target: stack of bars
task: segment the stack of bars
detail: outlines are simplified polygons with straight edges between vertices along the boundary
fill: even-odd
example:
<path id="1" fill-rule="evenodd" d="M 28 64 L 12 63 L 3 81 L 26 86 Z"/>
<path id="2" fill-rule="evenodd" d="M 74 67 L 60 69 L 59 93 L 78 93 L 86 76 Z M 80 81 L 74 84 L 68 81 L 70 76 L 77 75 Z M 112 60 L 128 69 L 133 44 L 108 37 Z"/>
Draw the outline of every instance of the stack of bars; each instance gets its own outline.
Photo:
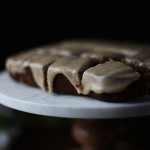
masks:
<path id="1" fill-rule="evenodd" d="M 130 100 L 136 97 L 142 96 L 144 94 L 150 94 L 150 46 L 148 45 L 131 44 L 107 42 L 95 41 L 88 41 L 82 40 L 80 41 L 64 41 L 56 44 L 33 49 L 23 52 L 13 56 L 9 57 L 6 62 L 6 67 L 11 77 L 16 80 L 27 84 L 33 86 L 39 87 L 43 89 L 47 90 L 51 93 L 55 92 L 56 93 L 86 96 L 94 98 L 105 101 L 110 101 L 114 102 L 119 101 L 125 101 Z"/>

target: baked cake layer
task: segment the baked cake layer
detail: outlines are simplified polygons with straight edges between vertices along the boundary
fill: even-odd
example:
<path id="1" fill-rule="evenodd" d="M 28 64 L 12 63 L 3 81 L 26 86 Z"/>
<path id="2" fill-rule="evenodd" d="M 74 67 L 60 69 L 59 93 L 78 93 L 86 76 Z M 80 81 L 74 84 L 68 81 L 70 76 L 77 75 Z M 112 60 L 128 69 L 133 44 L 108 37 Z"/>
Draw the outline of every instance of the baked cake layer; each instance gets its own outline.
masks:
<path id="1" fill-rule="evenodd" d="M 129 98 L 141 96 L 144 93 L 150 93 L 150 61 L 149 57 L 150 55 L 149 46 L 138 46 L 127 44 L 118 44 L 95 41 L 72 41 L 70 42 L 65 42 L 59 43 L 55 45 L 38 48 L 9 57 L 6 62 L 6 67 L 12 78 L 18 81 L 23 82 L 29 85 L 38 87 L 49 90 L 49 92 L 63 93 L 65 94 L 82 95 L 106 101 L 122 101 Z"/>

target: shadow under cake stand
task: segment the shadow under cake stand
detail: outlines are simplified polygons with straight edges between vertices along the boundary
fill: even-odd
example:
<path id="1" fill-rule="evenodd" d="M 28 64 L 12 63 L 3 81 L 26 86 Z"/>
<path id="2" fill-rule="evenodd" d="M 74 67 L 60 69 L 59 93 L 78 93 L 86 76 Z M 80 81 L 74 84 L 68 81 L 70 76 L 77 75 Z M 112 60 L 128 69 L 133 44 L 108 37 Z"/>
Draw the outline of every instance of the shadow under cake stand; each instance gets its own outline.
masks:
<path id="1" fill-rule="evenodd" d="M 109 120 L 121 118 L 128 118 L 135 117 L 150 116 L 150 96 L 146 95 L 142 97 L 131 102 L 117 103 L 105 102 L 86 97 L 78 96 L 63 95 L 51 94 L 43 90 L 25 85 L 21 83 L 16 82 L 11 79 L 6 71 L 0 73 L 0 103 L 5 106 L 18 110 L 30 113 L 47 116 L 63 117 L 70 118 L 86 119 L 82 122 L 80 121 L 74 125 L 73 130 L 73 134 L 76 139 L 81 143 L 86 145 L 85 143 L 92 141 L 92 145 L 97 144 L 91 140 L 97 141 L 93 138 L 95 137 L 90 137 L 90 141 L 84 139 L 83 135 L 80 135 L 79 130 L 90 130 L 88 126 L 83 129 L 83 126 L 90 125 L 90 129 L 94 125 L 99 123 L 94 119 L 101 119 L 99 120 L 105 119 Z M 91 146 L 84 146 L 84 150 L 92 150 Z"/>

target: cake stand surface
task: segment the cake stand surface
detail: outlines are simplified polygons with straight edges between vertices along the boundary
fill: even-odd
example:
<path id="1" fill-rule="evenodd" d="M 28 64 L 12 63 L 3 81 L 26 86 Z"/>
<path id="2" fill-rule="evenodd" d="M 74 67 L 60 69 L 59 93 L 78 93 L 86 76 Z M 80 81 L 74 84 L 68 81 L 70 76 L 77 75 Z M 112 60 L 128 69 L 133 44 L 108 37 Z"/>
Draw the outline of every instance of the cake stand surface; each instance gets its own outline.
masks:
<path id="1" fill-rule="evenodd" d="M 150 115 L 150 95 L 147 95 L 131 102 L 121 103 L 115 103 L 105 102 L 97 100 L 90 98 L 79 96 L 60 95 L 54 94 L 50 94 L 47 92 L 43 90 L 25 85 L 12 80 L 6 71 L 0 73 L 0 104 L 18 110 L 30 113 L 48 116 L 64 117 L 71 118 L 88 118 L 92 119 L 97 118 L 122 118 L 142 116 Z"/>

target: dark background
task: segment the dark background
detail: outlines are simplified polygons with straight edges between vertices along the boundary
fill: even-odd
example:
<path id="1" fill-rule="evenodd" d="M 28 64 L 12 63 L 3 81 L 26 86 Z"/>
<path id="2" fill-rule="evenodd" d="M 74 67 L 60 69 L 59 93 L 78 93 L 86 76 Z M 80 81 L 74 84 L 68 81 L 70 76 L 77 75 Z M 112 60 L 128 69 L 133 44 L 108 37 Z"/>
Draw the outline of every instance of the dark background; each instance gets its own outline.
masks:
<path id="1" fill-rule="evenodd" d="M 58 1 L 54 4 L 50 2 L 44 4 L 40 2 L 37 7 L 37 2 L 33 4 L 29 3 L 16 3 L 16 4 L 8 2 L 4 7 L 4 11 L 0 14 L 2 15 L 1 22 L 1 33 L 2 43 L 0 59 L 0 70 L 4 69 L 4 66 L 6 57 L 19 51 L 40 45 L 56 42 L 62 40 L 76 38 L 96 38 L 113 40 L 122 41 L 126 41 L 140 43 L 150 43 L 150 37 L 149 39 L 150 31 L 150 26 L 149 19 L 150 21 L 149 5 L 143 2 L 137 2 L 133 4 L 117 0 L 119 1 L 108 2 L 110 1 L 99 1 L 99 3 L 88 3 L 87 0 L 84 4 L 75 2 L 69 3 L 62 3 Z"/>

